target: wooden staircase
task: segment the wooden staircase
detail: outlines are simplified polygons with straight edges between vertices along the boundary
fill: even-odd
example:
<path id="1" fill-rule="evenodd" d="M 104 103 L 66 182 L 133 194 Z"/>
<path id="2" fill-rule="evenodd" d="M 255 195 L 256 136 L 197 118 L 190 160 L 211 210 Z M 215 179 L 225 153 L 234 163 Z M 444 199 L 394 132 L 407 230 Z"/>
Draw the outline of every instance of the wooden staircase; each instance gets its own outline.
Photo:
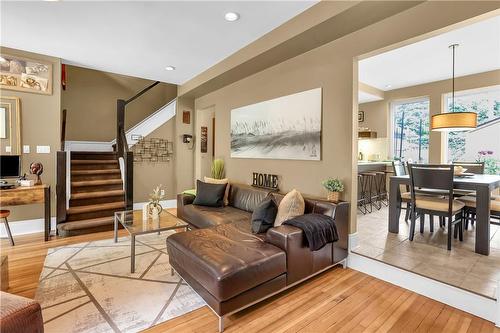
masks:
<path id="1" fill-rule="evenodd" d="M 70 156 L 71 171 L 70 176 L 71 195 L 69 199 L 69 207 L 66 211 L 66 220 L 62 223 L 58 223 L 58 233 L 63 236 L 68 236 L 113 229 L 113 220 L 114 212 L 124 210 L 126 206 L 125 201 L 125 195 L 118 158 L 116 152 L 79 152 L 71 151 Z"/>

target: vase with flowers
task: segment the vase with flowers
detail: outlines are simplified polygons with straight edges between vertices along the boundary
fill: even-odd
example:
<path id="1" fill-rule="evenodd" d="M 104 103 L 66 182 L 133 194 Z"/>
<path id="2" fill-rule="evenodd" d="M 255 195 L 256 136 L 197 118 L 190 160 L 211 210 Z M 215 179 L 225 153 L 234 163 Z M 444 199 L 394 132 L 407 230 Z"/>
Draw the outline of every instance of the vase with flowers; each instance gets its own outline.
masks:
<path id="1" fill-rule="evenodd" d="M 496 175 L 500 173 L 500 164 L 498 160 L 494 158 L 494 152 L 490 150 L 483 150 L 478 152 L 478 155 L 477 162 L 484 162 L 484 172 L 485 174 Z"/>
<path id="2" fill-rule="evenodd" d="M 151 193 L 149 198 L 150 198 L 148 206 L 149 215 L 154 219 L 158 219 L 160 214 L 163 211 L 160 201 L 164 199 L 164 196 L 162 190 L 162 185 L 158 185 L 153 191 L 153 193 Z"/>
<path id="3" fill-rule="evenodd" d="M 341 180 L 337 178 L 330 178 L 322 182 L 323 187 L 328 191 L 327 198 L 330 201 L 338 202 L 340 199 L 340 193 L 344 191 L 344 186 Z"/>

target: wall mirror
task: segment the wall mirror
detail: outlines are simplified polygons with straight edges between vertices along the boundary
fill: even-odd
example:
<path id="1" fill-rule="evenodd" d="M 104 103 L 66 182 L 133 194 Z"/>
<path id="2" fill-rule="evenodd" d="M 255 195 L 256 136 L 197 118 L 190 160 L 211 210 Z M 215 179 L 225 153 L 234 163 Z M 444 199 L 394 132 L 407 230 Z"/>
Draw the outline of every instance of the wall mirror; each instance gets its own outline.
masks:
<path id="1" fill-rule="evenodd" d="M 20 114 L 21 110 L 20 99 L 16 97 L 10 97 L 0 96 L 0 146 L 1 150 L 0 154 L 5 155 L 21 155 L 21 116 Z"/>

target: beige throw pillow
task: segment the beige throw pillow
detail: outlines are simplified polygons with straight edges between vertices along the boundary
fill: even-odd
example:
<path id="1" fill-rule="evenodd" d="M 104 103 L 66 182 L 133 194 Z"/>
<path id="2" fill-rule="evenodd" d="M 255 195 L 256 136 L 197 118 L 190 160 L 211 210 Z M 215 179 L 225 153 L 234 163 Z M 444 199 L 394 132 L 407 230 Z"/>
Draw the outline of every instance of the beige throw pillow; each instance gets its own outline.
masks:
<path id="1" fill-rule="evenodd" d="M 224 206 L 227 206 L 228 204 L 228 200 L 230 185 L 228 179 L 229 178 L 220 179 L 216 179 L 204 176 L 204 181 L 205 183 L 216 184 L 227 184 L 225 192 L 223 202 L 224 200 Z"/>
<path id="2" fill-rule="evenodd" d="M 275 227 L 282 225 L 282 223 L 288 220 L 297 216 L 303 215 L 305 210 L 305 203 L 303 198 L 299 191 L 294 189 L 285 195 L 278 206 L 278 210 L 274 224 Z"/>

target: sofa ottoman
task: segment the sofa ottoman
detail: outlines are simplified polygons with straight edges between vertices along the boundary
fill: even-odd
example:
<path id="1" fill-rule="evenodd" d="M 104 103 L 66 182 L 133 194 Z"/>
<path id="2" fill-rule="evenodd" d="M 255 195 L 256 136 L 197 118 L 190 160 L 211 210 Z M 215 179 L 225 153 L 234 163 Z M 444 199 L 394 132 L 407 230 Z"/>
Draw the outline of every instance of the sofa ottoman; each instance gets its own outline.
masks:
<path id="1" fill-rule="evenodd" d="M 41 308 L 39 303 L 33 300 L 1 291 L 0 294 L 0 331 L 3 333 L 43 333 L 44 329 Z"/>
<path id="2" fill-rule="evenodd" d="M 275 288 L 279 283 L 279 288 L 284 287 L 286 283 L 286 255 L 284 251 L 277 247 L 266 242 L 260 237 L 254 235 L 238 227 L 238 224 L 226 224 L 215 227 L 174 234 L 167 238 L 167 249 L 172 267 L 192 286 L 201 287 L 208 298 L 204 297 L 207 302 L 217 313 L 222 314 L 230 310 L 231 306 L 222 309 L 221 303 L 227 302 L 236 297 L 242 296 L 246 291 L 261 286 L 266 289 L 266 284 L 272 284 Z M 213 303 L 209 302 L 213 297 Z"/>

